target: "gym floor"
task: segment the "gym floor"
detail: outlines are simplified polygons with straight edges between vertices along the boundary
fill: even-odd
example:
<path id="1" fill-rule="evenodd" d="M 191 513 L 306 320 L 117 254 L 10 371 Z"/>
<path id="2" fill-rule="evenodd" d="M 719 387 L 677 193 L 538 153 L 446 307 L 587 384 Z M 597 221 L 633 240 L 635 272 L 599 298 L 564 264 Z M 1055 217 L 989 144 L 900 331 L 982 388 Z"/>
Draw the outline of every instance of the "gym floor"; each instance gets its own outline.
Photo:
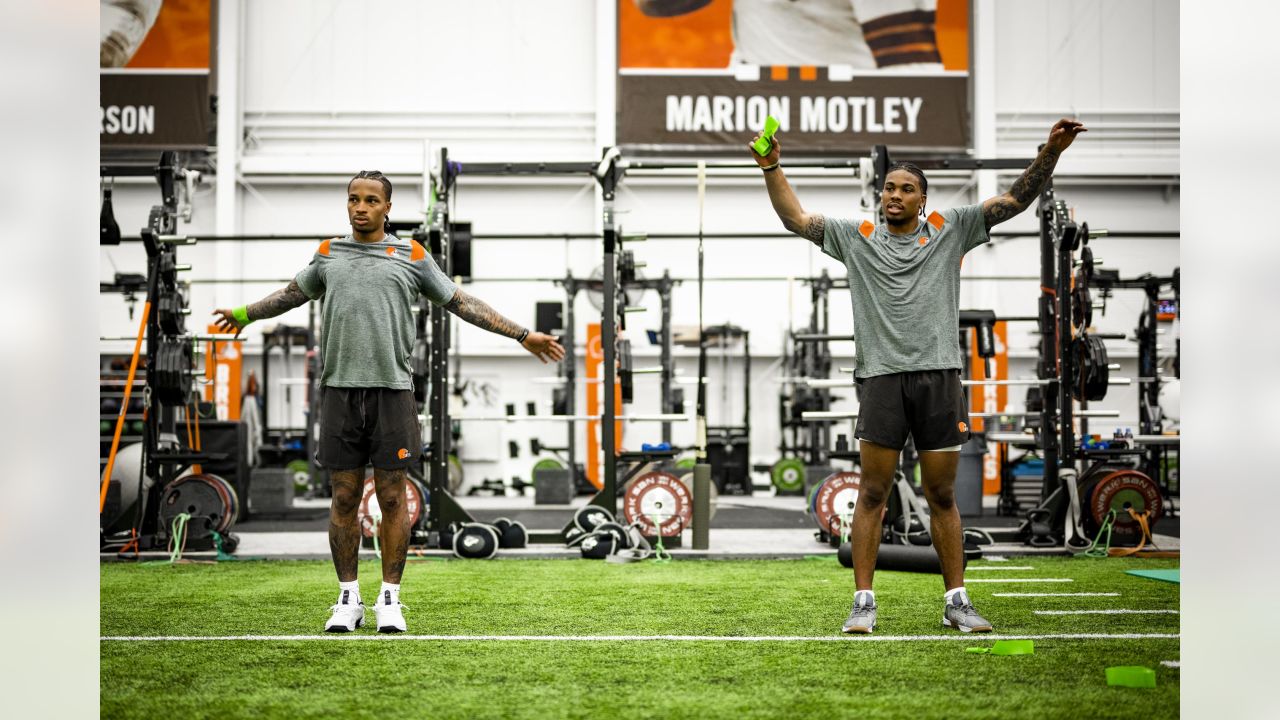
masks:
<path id="1" fill-rule="evenodd" d="M 720 495 L 711 524 L 710 547 L 708 551 L 693 551 L 691 532 L 684 533 L 682 547 L 671 549 L 675 556 L 723 559 L 792 559 L 834 551 L 815 540 L 816 521 L 805 512 L 803 497 L 778 496 L 762 493 L 756 496 Z M 307 499 L 295 498 L 292 510 L 278 513 L 255 513 L 232 529 L 240 540 L 237 552 L 240 556 L 270 559 L 304 559 L 327 560 L 330 556 L 327 537 L 329 500 L 324 498 Z M 529 530 L 561 530 L 570 520 L 573 510 L 587 502 L 589 496 L 580 496 L 570 505 L 535 505 L 531 496 L 465 496 L 458 499 L 477 522 L 490 523 L 501 516 L 523 523 Z M 991 530 L 1015 526 L 1021 518 L 996 516 L 995 496 L 986 496 L 983 516 L 963 517 L 964 526 Z M 558 545 L 533 545 L 521 550 L 500 549 L 500 557 L 541 558 L 579 557 L 578 551 Z M 1164 516 L 1154 529 L 1154 543 L 1163 550 L 1180 549 L 1179 516 Z M 1061 548 L 1038 549 L 1018 542 L 984 547 L 989 555 L 1062 554 Z M 214 558 L 214 552 L 188 552 L 183 555 L 194 558 Z M 426 550 L 425 555 L 451 556 L 448 551 Z M 167 553 L 153 552 L 151 558 L 168 558 Z M 373 558 L 373 549 L 366 549 L 363 556 Z M 113 553 L 104 553 L 103 559 L 115 559 Z"/>
<path id="2" fill-rule="evenodd" d="M 988 636 L 963 634 L 940 627 L 942 586 L 937 575 L 878 573 L 879 626 L 873 636 L 842 636 L 839 631 L 851 598 L 852 575 L 829 553 L 792 560 L 681 560 L 621 565 L 582 561 L 410 558 L 403 583 L 409 633 L 379 636 L 370 625 L 345 636 L 322 634 L 334 580 L 328 561 L 280 561 L 105 563 L 101 566 L 101 715 L 114 718 L 214 716 L 311 718 L 350 717 L 847 717 L 950 717 L 1177 717 L 1180 691 L 1179 584 L 1130 575 L 1131 570 L 1172 570 L 1179 561 L 1028 557 L 989 558 L 968 567 L 966 583 L 977 606 L 998 628 Z M 1106 667 L 1155 667 L 1156 687 L 1141 694 L 1107 684 Z M 1004 657 L 967 651 L 1004 639 L 1032 639 L 1034 654 Z M 380 575 L 375 560 L 359 568 L 368 597 Z"/>

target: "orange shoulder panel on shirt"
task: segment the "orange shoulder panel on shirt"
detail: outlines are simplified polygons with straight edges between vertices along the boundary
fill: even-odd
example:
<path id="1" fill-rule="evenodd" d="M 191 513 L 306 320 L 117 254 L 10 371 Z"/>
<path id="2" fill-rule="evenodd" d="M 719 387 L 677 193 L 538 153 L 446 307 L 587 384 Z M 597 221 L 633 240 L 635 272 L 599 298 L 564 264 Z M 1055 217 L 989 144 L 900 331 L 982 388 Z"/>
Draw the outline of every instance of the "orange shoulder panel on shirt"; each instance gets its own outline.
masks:
<path id="1" fill-rule="evenodd" d="M 859 227 L 859 231 L 862 236 L 869 239 L 873 233 L 875 228 L 875 224 L 867 220 L 864 220 Z"/>
<path id="2" fill-rule="evenodd" d="M 411 261 L 415 262 L 424 259 L 427 254 L 426 249 L 419 243 L 415 240 L 411 240 Z"/>
<path id="3" fill-rule="evenodd" d="M 330 256 L 330 244 L 333 239 L 329 239 L 322 242 L 319 247 L 318 254 L 325 256 Z"/>
<path id="4" fill-rule="evenodd" d="M 927 218 L 928 223 L 933 226 L 937 230 L 941 230 L 945 221 L 938 211 L 933 211 Z"/>

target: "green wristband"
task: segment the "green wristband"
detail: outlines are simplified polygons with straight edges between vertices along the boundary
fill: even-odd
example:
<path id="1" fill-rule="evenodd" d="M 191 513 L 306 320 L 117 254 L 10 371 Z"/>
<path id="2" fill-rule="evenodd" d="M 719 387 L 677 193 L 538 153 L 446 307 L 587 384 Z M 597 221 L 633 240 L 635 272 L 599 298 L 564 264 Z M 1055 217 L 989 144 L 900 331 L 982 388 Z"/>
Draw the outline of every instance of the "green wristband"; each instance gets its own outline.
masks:
<path id="1" fill-rule="evenodd" d="M 233 309 L 232 314 L 233 317 L 242 328 L 246 326 L 252 322 L 247 315 L 247 306 L 240 306 Z"/>

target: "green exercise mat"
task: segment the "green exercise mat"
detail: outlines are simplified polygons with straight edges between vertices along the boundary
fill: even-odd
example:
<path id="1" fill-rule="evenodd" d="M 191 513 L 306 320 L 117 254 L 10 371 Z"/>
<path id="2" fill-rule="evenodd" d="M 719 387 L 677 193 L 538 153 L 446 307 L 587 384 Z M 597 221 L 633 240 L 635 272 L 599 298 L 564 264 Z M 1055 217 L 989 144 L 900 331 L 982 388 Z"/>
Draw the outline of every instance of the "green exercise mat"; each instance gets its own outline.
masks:
<path id="1" fill-rule="evenodd" d="M 1156 570 L 1134 570 L 1126 571 L 1127 574 L 1133 575 L 1150 579 L 1180 584 L 1180 569 L 1160 569 Z"/>
<path id="2" fill-rule="evenodd" d="M 1107 684 L 1111 686 L 1138 688 L 1156 688 L 1156 675 L 1153 669 L 1141 666 L 1116 666 L 1106 668 L 1105 672 Z"/>
<path id="3" fill-rule="evenodd" d="M 1021 655 L 1027 655 L 1034 654 L 1034 640 L 997 640 L 992 647 L 971 647 L 966 649 L 966 653 L 979 654 L 990 654 L 998 656 Z"/>

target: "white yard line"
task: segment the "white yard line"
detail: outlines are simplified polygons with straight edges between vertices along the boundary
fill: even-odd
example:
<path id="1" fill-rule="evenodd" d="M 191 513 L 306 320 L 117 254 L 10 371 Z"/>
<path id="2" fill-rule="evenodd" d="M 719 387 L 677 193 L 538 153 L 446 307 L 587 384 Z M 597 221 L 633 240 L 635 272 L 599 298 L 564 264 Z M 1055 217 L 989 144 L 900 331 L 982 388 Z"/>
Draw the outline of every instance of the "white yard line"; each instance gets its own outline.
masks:
<path id="1" fill-rule="evenodd" d="M 1033 566 L 986 566 L 972 567 L 966 567 L 965 572 L 986 571 L 1020 571 L 1033 570 Z"/>
<path id="2" fill-rule="evenodd" d="M 1045 582 L 1066 583 L 1073 582 L 1073 579 L 1063 578 L 992 578 L 990 579 L 966 579 L 966 584 L 971 583 L 1004 583 L 1027 582 Z"/>
<path id="3" fill-rule="evenodd" d="M 1037 610 L 1032 612 L 1038 615 L 1082 615 L 1137 614 L 1179 614 L 1179 610 L 1157 609 L 1152 610 L 1142 609 L 1090 609 L 1088 610 Z"/>
<path id="4" fill-rule="evenodd" d="M 991 597 L 1119 597 L 1120 593 L 1099 592 L 1101 593 L 1080 592 L 1082 593 L 992 593 Z"/>
<path id="5" fill-rule="evenodd" d="M 642 641 L 675 642 L 842 642 L 893 641 L 957 641 L 976 642 L 984 639 L 1081 640 L 1144 639 L 1176 639 L 1181 636 L 1176 633 L 1143 633 L 1111 634 L 1089 633 L 1029 635 L 1009 635 L 958 633 L 942 635 L 865 635 L 853 636 L 835 635 L 813 636 L 710 636 L 688 635 L 467 635 L 426 635 L 359 633 L 299 635 L 162 636 L 100 636 L 101 642 L 214 642 L 237 641 L 367 641 L 508 642 L 512 641 L 535 642 L 619 642 Z"/>
<path id="6" fill-rule="evenodd" d="M 1175 668 L 1180 668 L 1180 661 L 1161 661 L 1161 665 L 1166 667 Z"/>

